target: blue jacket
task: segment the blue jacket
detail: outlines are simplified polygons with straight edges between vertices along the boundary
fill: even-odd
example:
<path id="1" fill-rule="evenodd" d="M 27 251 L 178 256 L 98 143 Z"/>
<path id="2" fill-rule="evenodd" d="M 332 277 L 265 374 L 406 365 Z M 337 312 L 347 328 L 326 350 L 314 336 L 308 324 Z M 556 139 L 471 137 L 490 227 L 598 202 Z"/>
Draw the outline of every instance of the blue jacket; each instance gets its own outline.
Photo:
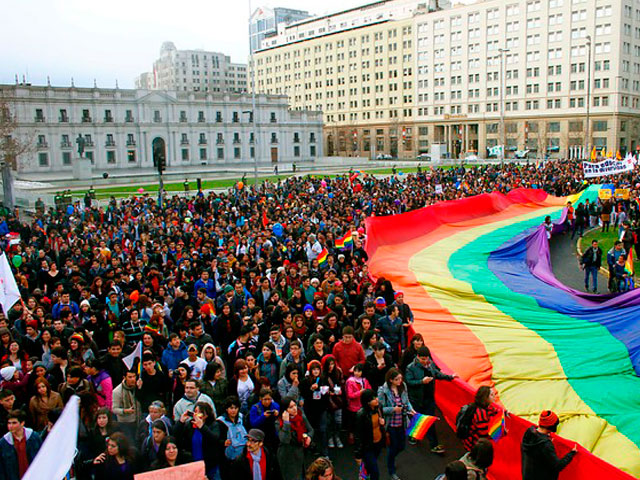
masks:
<path id="1" fill-rule="evenodd" d="M 195 282 L 193 295 L 196 296 L 197 292 L 200 288 L 205 288 L 207 293 L 207 297 L 214 299 L 216 298 L 216 281 L 210 278 L 209 279 L 206 284 L 200 279 Z"/>
<path id="2" fill-rule="evenodd" d="M 185 359 L 188 357 L 186 345 L 181 340 L 180 346 L 177 350 L 173 349 L 170 344 L 165 348 L 162 355 L 161 362 L 168 370 L 176 370 L 177 366 Z"/>
<path id="3" fill-rule="evenodd" d="M 61 305 L 60 302 L 56 303 L 52 309 L 52 316 L 54 320 L 60 318 L 60 314 L 63 308 L 69 308 L 73 315 L 77 315 L 79 312 L 79 308 L 77 303 L 71 300 L 69 305 Z"/>
<path id="4" fill-rule="evenodd" d="M 393 322 L 389 316 L 385 316 L 377 320 L 376 327 L 380 332 L 380 334 L 391 347 L 396 347 L 402 341 L 404 334 L 404 330 L 402 326 L 403 320 L 398 316 Z"/>
<path id="5" fill-rule="evenodd" d="M 386 381 L 378 390 L 378 396 L 379 402 L 385 421 L 387 428 L 390 424 L 391 419 L 395 405 L 393 401 L 393 395 Z M 407 385 L 403 384 L 404 387 L 401 394 L 401 400 L 404 407 L 403 412 L 403 417 L 404 429 L 408 428 L 409 418 L 409 412 L 414 410 L 414 409 L 409 399 Z"/>
<path id="6" fill-rule="evenodd" d="M 20 480 L 17 454 L 14 445 L 13 435 L 9 432 L 0 439 L 0 480 Z M 42 442 L 41 438 L 38 433 L 29 428 L 25 428 L 26 446 L 26 451 L 29 464 L 32 462 L 41 446 Z"/>

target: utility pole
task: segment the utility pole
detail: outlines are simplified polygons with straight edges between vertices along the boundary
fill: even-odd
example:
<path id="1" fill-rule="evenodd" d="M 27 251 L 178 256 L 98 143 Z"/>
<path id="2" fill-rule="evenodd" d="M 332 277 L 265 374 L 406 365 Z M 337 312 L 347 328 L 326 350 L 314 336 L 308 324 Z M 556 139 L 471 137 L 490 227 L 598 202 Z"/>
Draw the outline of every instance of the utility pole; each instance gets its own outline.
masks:
<path id="1" fill-rule="evenodd" d="M 584 143 L 585 147 L 584 158 L 589 160 L 591 151 L 590 138 L 590 109 L 591 99 L 590 101 L 591 93 L 591 36 L 587 35 L 586 38 L 588 51 L 587 74 L 587 87 L 586 110 L 586 120 L 585 139 Z"/>
<path id="2" fill-rule="evenodd" d="M 256 98 L 255 67 L 253 50 L 251 47 L 251 21 L 252 11 L 251 0 L 248 0 L 249 12 L 249 21 L 248 23 L 249 39 L 251 73 L 251 86 L 252 112 L 250 118 L 252 122 L 252 126 L 254 141 L 254 185 L 257 191 L 258 185 L 258 133 L 256 125 L 258 117 L 257 113 Z"/>
<path id="3" fill-rule="evenodd" d="M 500 131 L 501 153 L 501 161 L 504 162 L 505 158 L 505 146 L 506 142 L 505 121 L 504 96 L 504 53 L 509 51 L 509 49 L 499 48 L 500 56 L 500 85 L 499 89 L 500 97 Z"/>

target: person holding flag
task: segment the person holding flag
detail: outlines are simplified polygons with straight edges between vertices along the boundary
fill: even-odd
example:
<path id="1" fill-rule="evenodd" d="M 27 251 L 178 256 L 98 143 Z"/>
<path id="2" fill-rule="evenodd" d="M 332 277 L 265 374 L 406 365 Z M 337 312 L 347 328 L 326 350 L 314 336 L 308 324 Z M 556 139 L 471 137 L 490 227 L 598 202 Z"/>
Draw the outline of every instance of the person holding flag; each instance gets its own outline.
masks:
<path id="1" fill-rule="evenodd" d="M 410 401 L 416 411 L 421 414 L 431 416 L 435 416 L 436 411 L 435 392 L 435 380 L 439 380 L 452 381 L 457 375 L 447 375 L 442 372 L 436 364 L 432 361 L 429 349 L 425 346 L 422 346 L 417 349 L 417 354 L 415 360 L 406 368 L 405 377 Z M 430 443 L 432 453 L 441 454 L 445 453 L 445 447 L 438 442 L 435 425 L 432 425 L 428 430 L 426 435 Z M 410 436 L 408 442 L 414 446 L 417 442 L 416 437 Z"/>

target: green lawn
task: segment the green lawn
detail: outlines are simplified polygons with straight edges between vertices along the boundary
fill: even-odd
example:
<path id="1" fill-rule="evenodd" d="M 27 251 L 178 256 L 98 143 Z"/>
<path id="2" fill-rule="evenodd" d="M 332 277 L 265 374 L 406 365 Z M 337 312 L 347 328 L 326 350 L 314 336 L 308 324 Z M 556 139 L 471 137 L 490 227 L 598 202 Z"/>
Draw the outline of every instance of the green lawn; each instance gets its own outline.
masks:
<path id="1" fill-rule="evenodd" d="M 127 196 L 134 193 L 137 193 L 139 188 L 143 187 L 145 193 L 158 192 L 158 184 L 142 185 L 128 184 L 102 188 L 95 188 L 97 198 L 107 198 L 113 195 L 117 197 Z M 206 190 L 212 189 L 229 188 L 236 184 L 242 177 L 235 179 L 202 180 L 202 188 Z M 183 182 L 171 182 L 164 185 L 166 191 L 173 192 L 180 192 L 184 191 L 184 187 Z M 382 168 L 378 169 L 365 170 L 366 173 L 378 175 L 392 174 L 392 168 Z M 260 182 L 267 180 L 273 182 L 281 179 L 291 177 L 290 173 L 276 176 L 259 177 Z M 398 167 L 396 172 L 411 173 L 417 172 L 417 167 L 404 168 Z M 77 195 L 86 193 L 87 189 L 76 189 L 71 191 Z M 195 192 L 197 183 L 194 181 L 189 182 L 190 191 Z M 253 175 L 247 175 L 246 182 L 249 185 L 254 184 Z M 338 176 L 336 173 L 328 177 L 334 177 Z"/>
<path id="2" fill-rule="evenodd" d="M 606 266 L 606 253 L 612 248 L 615 241 L 618 240 L 618 229 L 612 226 L 609 231 L 603 233 L 599 227 L 584 235 L 580 240 L 580 249 L 584 252 L 591 244 L 592 240 L 598 240 L 599 245 L 603 252 L 603 266 Z M 634 253 L 634 269 L 637 273 L 640 266 L 640 262 L 638 258 L 635 258 L 635 251 Z"/>

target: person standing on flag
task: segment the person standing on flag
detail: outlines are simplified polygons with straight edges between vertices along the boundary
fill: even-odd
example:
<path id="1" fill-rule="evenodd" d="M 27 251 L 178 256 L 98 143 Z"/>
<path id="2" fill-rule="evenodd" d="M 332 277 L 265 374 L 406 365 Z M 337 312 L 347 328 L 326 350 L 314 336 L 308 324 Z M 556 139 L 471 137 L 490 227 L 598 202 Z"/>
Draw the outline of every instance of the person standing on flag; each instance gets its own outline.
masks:
<path id="1" fill-rule="evenodd" d="M 415 410 L 419 413 L 431 416 L 435 416 L 436 412 L 435 391 L 435 380 L 441 380 L 452 381 L 457 375 L 445 375 L 432 360 L 428 347 L 423 346 L 418 348 L 416 357 L 412 363 L 406 369 L 405 376 L 408 389 L 409 398 Z M 427 437 L 430 443 L 432 453 L 441 454 L 445 453 L 445 447 L 438 443 L 435 424 L 427 431 Z M 411 437 L 409 439 L 409 444 L 417 444 L 416 440 Z"/>

